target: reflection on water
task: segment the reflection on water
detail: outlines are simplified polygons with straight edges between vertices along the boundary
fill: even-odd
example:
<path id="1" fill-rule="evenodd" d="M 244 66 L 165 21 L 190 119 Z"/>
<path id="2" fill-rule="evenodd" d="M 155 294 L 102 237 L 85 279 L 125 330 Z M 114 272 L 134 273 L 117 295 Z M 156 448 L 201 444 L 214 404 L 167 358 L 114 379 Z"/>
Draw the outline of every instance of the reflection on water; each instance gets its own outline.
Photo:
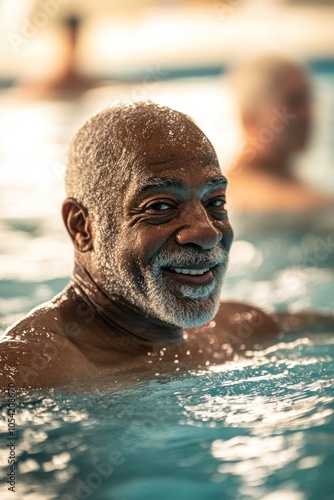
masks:
<path id="1" fill-rule="evenodd" d="M 17 427 L 18 431 L 17 452 L 19 459 L 19 483 L 22 494 L 43 493 L 46 498 L 86 498 L 109 499 L 178 498 L 247 499 L 271 498 L 278 490 L 282 496 L 276 498 L 330 499 L 333 485 L 331 473 L 334 458 L 332 444 L 334 401 L 333 385 L 334 365 L 334 342 L 325 331 L 320 337 L 291 338 L 261 352 L 247 352 L 246 359 L 229 363 L 211 370 L 140 382 L 129 375 L 127 382 L 128 388 L 115 392 L 113 383 L 104 379 L 76 393 L 73 389 L 56 393 L 52 390 L 22 395 L 18 401 Z M 6 451 L 0 455 L 3 475 L 6 469 Z M 6 436 L 6 427 L 2 424 L 1 438 Z"/>

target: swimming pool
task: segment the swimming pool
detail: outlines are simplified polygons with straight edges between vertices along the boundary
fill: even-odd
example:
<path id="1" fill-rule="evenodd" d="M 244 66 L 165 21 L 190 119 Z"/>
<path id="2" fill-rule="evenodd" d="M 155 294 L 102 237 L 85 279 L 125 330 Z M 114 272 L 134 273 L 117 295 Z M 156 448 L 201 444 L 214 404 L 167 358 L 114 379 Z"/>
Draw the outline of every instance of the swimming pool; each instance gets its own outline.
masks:
<path id="1" fill-rule="evenodd" d="M 334 341 L 330 333 L 323 333 L 299 338 L 289 338 L 261 352 L 247 353 L 245 359 L 229 363 L 210 371 L 199 371 L 166 377 L 157 375 L 154 380 L 136 381 L 138 374 L 132 373 L 117 385 L 114 380 L 104 380 L 91 386 L 72 387 L 58 392 L 52 390 L 17 398 L 17 455 L 19 462 L 17 481 L 18 498 L 53 499 L 97 498 L 102 499 L 185 498 L 204 499 L 333 499 L 333 415 L 334 411 L 333 376 Z M 7 468 L 2 456 L 2 472 Z M 0 434 L 6 439 L 6 429 Z"/>
<path id="2" fill-rule="evenodd" d="M 156 374 L 154 378 L 144 378 L 136 370 L 119 380 L 105 378 L 93 384 L 78 384 L 56 391 L 31 392 L 16 397 L 15 453 L 19 462 L 16 479 L 16 498 L 46 499 L 68 499 L 83 498 L 126 500 L 150 498 L 169 499 L 226 499 L 305 500 L 334 498 L 333 464 L 334 400 L 334 343 L 332 330 L 324 330 L 286 336 L 266 349 L 250 352 L 221 366 L 183 373 L 173 370 L 173 375 Z M 63 195 L 61 178 L 67 137 L 85 115 L 102 106 L 93 97 L 85 102 L 29 105 L 4 109 L 2 157 L 0 285 L 1 289 L 0 318 L 3 329 L 32 307 L 49 298 L 66 284 L 71 270 L 72 250 L 58 215 L 59 206 Z M 309 229 L 284 222 L 274 230 L 264 232 L 258 220 L 255 225 L 259 232 L 240 230 L 233 248 L 230 267 L 222 297 L 251 301 L 269 310 L 274 308 L 334 310 L 334 249 L 325 214 L 321 217 L 323 227 L 315 226 Z M 187 93 L 183 109 L 196 118 L 211 138 L 210 126 L 217 142 L 218 111 L 213 109 L 219 90 L 219 83 L 204 81 L 180 83 L 168 93 L 162 82 L 151 96 L 176 107 Z M 9 448 L 1 452 L 1 481 L 7 481 Z M 330 143 L 330 131 L 325 142 L 322 135 L 319 150 L 311 155 L 323 158 Z M 332 77 L 318 75 L 320 89 L 331 89 Z M 207 113 L 210 102 L 197 104 L 204 90 L 212 96 L 212 114 Z M 329 156 L 316 182 L 331 175 Z M 1 436 L 8 444 L 7 422 L 2 421 Z M 2 498 L 15 498 L 4 483 Z M 1 410 L 6 411 L 9 403 L 4 399 Z"/>

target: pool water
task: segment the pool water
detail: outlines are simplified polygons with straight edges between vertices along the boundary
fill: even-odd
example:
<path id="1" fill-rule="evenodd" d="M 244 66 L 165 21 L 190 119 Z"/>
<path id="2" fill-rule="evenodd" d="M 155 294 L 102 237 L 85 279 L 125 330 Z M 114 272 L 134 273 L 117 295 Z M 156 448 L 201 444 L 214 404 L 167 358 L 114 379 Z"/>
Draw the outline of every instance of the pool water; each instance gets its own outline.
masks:
<path id="1" fill-rule="evenodd" d="M 166 378 L 157 376 L 154 380 L 136 381 L 136 374 L 130 374 L 115 393 L 115 382 L 106 380 L 89 385 L 58 391 L 35 392 L 18 399 L 17 414 L 18 498 L 126 500 L 153 498 L 166 499 L 288 499 L 333 499 L 334 363 L 334 340 L 329 331 L 297 338 L 291 337 L 261 352 L 248 352 L 244 359 L 222 365 L 211 371 L 198 371 Z M 6 431 L 2 430 L 1 437 L 6 439 Z"/>
<path id="2" fill-rule="evenodd" d="M 79 384 L 55 390 L 29 391 L 18 396 L 16 402 L 16 455 L 18 462 L 15 494 L 7 490 L 8 450 L 4 447 L 0 452 L 1 499 L 84 499 L 109 500 L 164 499 L 221 500 L 225 499 L 304 500 L 334 500 L 334 362 L 334 338 L 332 329 L 286 335 L 262 351 L 248 351 L 224 365 L 185 373 L 174 372 L 169 376 L 156 374 L 151 380 L 134 371 L 119 380 L 105 378 L 91 384 Z M 71 271 L 73 250 L 60 220 L 59 207 L 64 195 L 62 181 L 67 139 L 86 116 L 112 102 L 116 90 L 108 94 L 91 95 L 83 102 L 15 105 L 2 103 L 1 185 L 0 192 L 0 329 L 4 329 L 34 306 L 49 299 L 66 285 Z M 271 221 L 240 221 L 232 214 L 236 235 L 222 298 L 248 301 L 271 311 L 275 309 L 334 311 L 334 243 L 332 214 L 315 215 L 314 222 L 293 220 Z M 204 80 L 165 85 L 161 82 L 147 96 L 176 107 L 194 116 L 220 151 L 232 147 L 235 138 L 224 134 L 220 147 L 218 130 L 229 130 L 230 115 L 221 113 L 227 101 L 221 94 L 221 81 Z M 314 145 L 304 162 L 304 176 L 311 177 L 310 165 L 321 164 L 316 181 L 327 188 L 334 177 L 331 162 L 334 156 L 331 141 L 333 127 L 329 116 L 334 107 L 332 91 L 333 75 L 315 75 L 319 97 L 328 99 L 317 108 L 323 119 L 316 131 Z M 7 423 L 1 422 L 1 438 L 5 444 L 8 437 Z M 1 408 L 4 416 L 8 405 L 4 398 Z"/>

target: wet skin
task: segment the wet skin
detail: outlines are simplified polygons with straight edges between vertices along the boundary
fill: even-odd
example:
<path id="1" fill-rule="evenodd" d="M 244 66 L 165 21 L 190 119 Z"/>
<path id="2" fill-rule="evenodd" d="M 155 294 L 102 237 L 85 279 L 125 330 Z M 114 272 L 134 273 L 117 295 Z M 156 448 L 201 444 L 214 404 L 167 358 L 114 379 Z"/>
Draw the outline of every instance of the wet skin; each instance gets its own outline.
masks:
<path id="1" fill-rule="evenodd" d="M 197 288 L 215 283 L 215 288 L 221 287 L 221 275 L 225 264 L 221 258 L 213 261 L 205 255 L 216 246 L 228 252 L 231 245 L 233 236 L 226 212 L 226 179 L 221 175 L 218 165 L 206 165 L 208 158 L 186 158 L 166 162 L 154 166 L 154 176 L 151 167 L 140 173 L 140 181 L 135 175 L 131 182 L 125 197 L 123 224 L 117 239 L 115 251 L 121 255 L 122 265 L 134 279 L 139 292 L 133 305 L 143 297 L 143 308 L 146 303 L 150 314 L 150 303 L 145 300 L 146 290 L 146 270 L 153 258 L 163 250 L 175 255 L 179 255 L 184 248 L 196 249 L 204 256 L 199 264 L 188 263 L 174 266 L 164 265 L 161 271 L 162 277 L 171 294 L 177 297 L 180 307 L 186 308 L 190 299 L 180 294 L 180 286 L 185 285 Z M 161 332 L 157 331 L 153 337 L 160 338 Z M 202 299 L 202 307 L 207 308 L 205 299 Z M 183 274 L 188 271 L 196 274 Z"/>
<path id="2" fill-rule="evenodd" d="M 191 299 L 181 291 L 184 283 L 197 290 L 211 283 L 215 291 L 220 291 L 225 263 L 221 260 L 207 265 L 204 260 L 200 265 L 190 264 L 181 268 L 201 274 L 185 274 L 166 267 L 160 270 L 165 286 L 183 310 L 187 310 L 193 301 L 200 301 L 200 313 L 209 311 L 210 320 L 206 324 L 192 328 L 182 328 L 155 314 L 151 298 L 147 295 L 148 270 L 153 259 L 167 249 L 170 255 L 180 254 L 186 249 L 195 249 L 205 256 L 215 248 L 228 252 L 234 236 L 226 212 L 226 180 L 221 174 L 216 156 L 211 146 L 197 127 L 186 122 L 185 141 L 169 141 L 163 126 L 145 142 L 145 151 L 138 150 L 138 161 L 129 182 L 119 187 L 118 210 L 114 209 L 115 201 L 110 201 L 110 210 L 114 210 L 116 229 L 111 253 L 117 257 L 108 271 L 99 267 L 96 255 L 97 237 L 92 218 L 82 206 L 72 199 L 65 200 L 63 210 L 64 221 L 75 247 L 75 267 L 71 283 L 64 291 L 48 303 L 35 310 L 7 331 L 1 341 L 1 388 L 13 380 L 17 387 L 32 388 L 57 386 L 78 381 L 93 380 L 107 374 L 126 373 L 132 368 L 141 370 L 143 374 L 165 371 L 170 373 L 178 369 L 203 368 L 229 360 L 234 352 L 253 347 L 270 335 L 277 336 L 281 330 L 277 320 L 255 307 L 237 303 L 221 303 L 218 312 L 210 297 Z M 125 278 L 131 276 L 135 295 L 127 297 Z M 110 251 L 107 240 L 105 252 Z"/>
<path id="3" fill-rule="evenodd" d="M 5 390 L 9 382 L 14 382 L 17 388 L 40 388 L 60 386 L 75 382 L 95 380 L 114 374 L 119 382 L 121 375 L 127 376 L 129 371 L 134 369 L 144 377 L 148 375 L 173 373 L 190 369 L 207 369 L 233 358 L 236 353 L 243 354 L 245 349 L 258 347 L 267 341 L 267 337 L 276 337 L 280 330 L 275 320 L 257 308 L 238 303 L 222 303 L 215 318 L 203 326 L 194 328 L 171 332 L 166 325 L 161 332 L 161 340 L 150 341 L 142 339 L 130 331 L 132 325 L 138 327 L 141 317 L 136 323 L 131 309 L 114 308 L 116 329 L 112 330 L 109 318 L 97 313 L 95 307 L 77 286 L 70 286 L 50 303 L 31 313 L 7 333 L 2 340 L 1 353 L 1 389 Z M 127 328 L 122 331 L 122 327 L 126 322 L 128 317 Z M 140 329 L 144 331 L 143 320 Z"/>

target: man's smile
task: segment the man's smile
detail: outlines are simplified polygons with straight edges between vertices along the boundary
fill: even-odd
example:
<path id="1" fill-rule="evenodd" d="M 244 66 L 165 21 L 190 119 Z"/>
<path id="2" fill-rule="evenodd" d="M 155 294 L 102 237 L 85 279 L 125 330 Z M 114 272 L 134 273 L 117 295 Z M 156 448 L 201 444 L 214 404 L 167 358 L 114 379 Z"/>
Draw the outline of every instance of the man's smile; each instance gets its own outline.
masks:
<path id="1" fill-rule="evenodd" d="M 164 268 L 164 272 L 165 270 L 171 278 L 184 284 L 193 285 L 207 285 L 213 282 L 214 276 L 213 270 L 219 266 L 219 264 L 213 265 L 211 264 L 204 267 L 192 266 L 194 267 L 188 266 L 175 268 L 171 267 Z"/>
<path id="2" fill-rule="evenodd" d="M 170 270 L 180 274 L 191 275 L 201 275 L 209 271 L 209 268 L 205 269 L 180 268 L 176 268 L 174 269 L 170 269 Z"/>

